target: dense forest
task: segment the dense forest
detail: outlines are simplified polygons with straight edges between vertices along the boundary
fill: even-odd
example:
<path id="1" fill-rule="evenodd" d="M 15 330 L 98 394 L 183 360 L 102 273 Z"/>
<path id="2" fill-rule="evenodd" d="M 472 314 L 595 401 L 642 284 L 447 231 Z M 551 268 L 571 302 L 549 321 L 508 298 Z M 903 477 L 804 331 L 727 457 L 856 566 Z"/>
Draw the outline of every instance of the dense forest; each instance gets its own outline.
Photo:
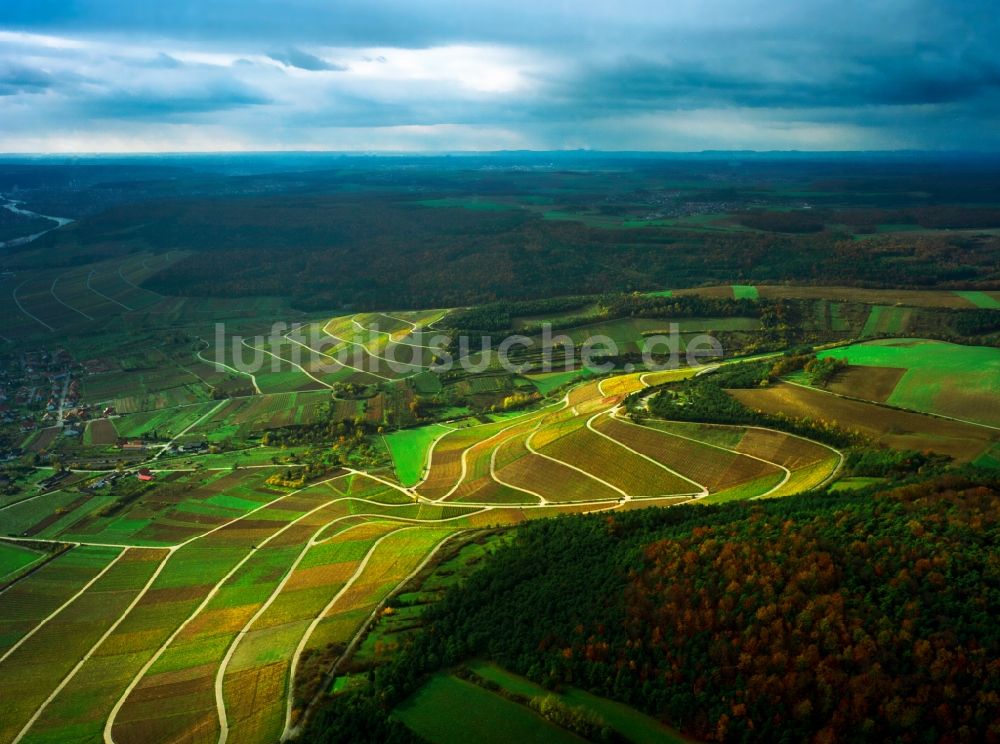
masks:
<path id="1" fill-rule="evenodd" d="M 186 251 L 185 257 L 145 282 L 151 290 L 182 296 L 286 296 L 300 309 L 460 306 L 493 302 L 699 286 L 707 284 L 789 282 L 908 287 L 1000 288 L 1000 180 L 995 159 L 851 157 L 670 156 L 585 153 L 500 153 L 470 157 L 376 158 L 297 154 L 268 156 L 145 158 L 29 166 L 16 162 L 0 163 L 0 190 L 39 212 L 81 218 L 11 256 L 10 270 L 66 265 L 141 251 Z"/>
<path id="2" fill-rule="evenodd" d="M 515 540 L 425 614 L 428 627 L 388 665 L 377 670 L 364 691 L 337 696 L 314 721 L 307 739 L 315 742 L 405 740 L 408 734 L 384 714 L 417 687 L 428 672 L 475 656 L 486 657 L 551 688 L 572 684 L 634 705 L 695 736 L 714 741 L 815 741 L 984 742 L 1000 738 L 1000 624 L 1000 569 L 994 549 L 1000 534 L 1000 483 L 972 470 L 892 487 L 882 492 L 814 493 L 774 501 L 652 510 L 545 520 L 519 527 Z"/>
<path id="3" fill-rule="evenodd" d="M 515 332 L 515 320 L 588 308 L 585 315 L 570 313 L 559 319 L 549 321 L 554 329 L 569 327 L 597 321 L 629 317 L 691 318 L 700 317 L 761 317 L 766 326 L 776 316 L 789 312 L 788 308 L 798 305 L 785 300 L 769 301 L 711 298 L 689 295 L 674 297 L 663 297 L 638 294 L 609 293 L 599 296 L 570 296 L 531 300 L 499 301 L 452 311 L 438 324 L 455 332 L 473 336 L 479 333 Z"/>
<path id="4" fill-rule="evenodd" d="M 958 241 L 943 237 L 902 238 L 886 236 L 857 241 L 827 233 L 794 236 L 759 232 L 710 234 L 650 227 L 640 231 L 597 228 L 574 222 L 552 222 L 514 211 L 484 214 L 457 208 L 433 210 L 367 202 L 363 205 L 319 205 L 319 212 L 332 222 L 315 226 L 289 221 L 251 231 L 223 223 L 210 245 L 191 244 L 189 231 L 178 234 L 170 222 L 157 229 L 157 249 L 194 248 L 197 252 L 149 282 L 149 287 L 160 292 L 213 295 L 279 294 L 291 287 L 294 304 L 304 309 L 345 305 L 367 308 L 392 305 L 419 306 L 457 306 L 498 299 L 529 299 L 612 290 L 627 291 L 721 283 L 784 281 L 885 286 L 933 286 L 949 282 L 991 286 L 1000 281 L 996 258 L 1000 251 L 1000 241 L 992 237 Z M 272 204 L 245 207 L 265 214 L 284 211 Z M 273 249 L 279 249 L 282 259 L 275 264 Z"/>
<path id="5" fill-rule="evenodd" d="M 859 241 L 833 230 L 800 234 L 759 230 L 703 231 L 653 225 L 635 229 L 544 219 L 539 212 L 516 208 L 490 211 L 449 207 L 427 208 L 394 196 L 369 194 L 170 201 L 116 206 L 42 239 L 39 245 L 52 262 L 141 250 L 190 252 L 183 260 L 149 279 L 145 286 L 162 293 L 201 296 L 288 296 L 301 309 L 458 306 L 485 302 L 738 282 L 756 283 L 789 281 L 880 286 L 1000 286 L 1000 239 L 990 235 L 874 235 Z"/>

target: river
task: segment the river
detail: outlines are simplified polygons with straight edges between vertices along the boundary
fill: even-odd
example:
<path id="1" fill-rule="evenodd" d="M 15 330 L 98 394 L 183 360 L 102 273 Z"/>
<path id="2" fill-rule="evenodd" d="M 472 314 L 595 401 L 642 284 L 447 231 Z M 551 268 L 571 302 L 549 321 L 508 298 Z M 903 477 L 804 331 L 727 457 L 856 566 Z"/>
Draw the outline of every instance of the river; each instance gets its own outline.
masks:
<path id="1" fill-rule="evenodd" d="M 20 205 L 24 202 L 0 195 L 0 206 L 14 213 L 29 217 L 42 218 L 56 222 L 55 226 L 41 231 L 37 233 L 12 239 L 7 241 L 0 241 L 0 249 L 23 245 L 31 242 L 45 234 L 75 221 L 69 218 L 44 215 L 24 209 Z"/>

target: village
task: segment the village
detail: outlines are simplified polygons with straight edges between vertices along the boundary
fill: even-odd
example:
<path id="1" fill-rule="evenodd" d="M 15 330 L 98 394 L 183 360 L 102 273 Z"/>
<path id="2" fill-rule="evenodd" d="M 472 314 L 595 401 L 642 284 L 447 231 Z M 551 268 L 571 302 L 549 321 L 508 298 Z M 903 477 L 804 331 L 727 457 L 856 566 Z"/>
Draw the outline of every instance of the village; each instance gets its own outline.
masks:
<path id="1" fill-rule="evenodd" d="M 0 460 L 9 461 L 20 457 L 30 444 L 30 449 L 37 452 L 47 448 L 57 436 L 80 437 L 85 421 L 95 415 L 89 406 L 80 406 L 80 381 L 82 369 L 64 348 L 52 350 L 33 350 L 14 355 L 8 355 L 0 360 L 0 440 L 3 444 L 0 454 Z M 102 411 L 100 415 L 107 415 L 114 411 Z"/>
<path id="2" fill-rule="evenodd" d="M 84 441 L 88 423 L 119 416 L 114 405 L 81 403 L 81 380 L 87 375 L 104 373 L 112 369 L 106 361 L 96 359 L 79 362 L 63 347 L 53 349 L 35 349 L 0 357 L 0 467 L 0 491 L 10 494 L 45 493 L 72 485 L 86 492 L 94 492 L 113 487 L 125 478 L 148 483 L 156 478 L 154 471 L 142 464 L 154 456 L 198 455 L 210 449 L 206 442 L 165 443 L 153 437 L 116 437 L 104 447 L 88 446 Z M 25 489 L 23 485 L 32 471 L 51 473 Z"/>

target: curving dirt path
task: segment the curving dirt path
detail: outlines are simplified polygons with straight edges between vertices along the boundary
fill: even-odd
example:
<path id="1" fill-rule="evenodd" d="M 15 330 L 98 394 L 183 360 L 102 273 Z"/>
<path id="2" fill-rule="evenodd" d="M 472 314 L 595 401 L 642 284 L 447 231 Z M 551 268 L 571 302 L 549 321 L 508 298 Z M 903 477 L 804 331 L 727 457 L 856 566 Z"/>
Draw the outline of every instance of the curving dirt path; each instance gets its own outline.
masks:
<path id="1" fill-rule="evenodd" d="M 246 339 L 241 339 L 242 345 L 253 350 L 262 352 L 282 362 L 284 362 L 298 369 L 304 374 L 311 379 L 329 389 L 333 389 L 332 385 L 316 377 L 299 364 L 273 353 L 266 349 L 249 344 Z M 300 343 L 291 339 L 287 339 L 295 343 Z M 254 378 L 254 385 L 257 386 L 256 380 Z M 302 344 L 298 344 L 308 348 Z"/>
<path id="2" fill-rule="evenodd" d="M 289 673 L 289 677 L 293 684 L 296 677 L 299 661 L 309 639 L 320 623 L 336 605 L 339 600 L 344 596 L 363 573 L 379 545 L 390 536 L 417 527 L 404 527 L 389 532 L 377 539 L 370 547 L 356 569 L 343 586 L 330 601 L 313 620 L 303 634 L 292 656 Z M 293 729 L 291 722 L 294 696 L 291 684 L 286 701 L 285 722 L 281 738 L 283 742 L 289 738 Z"/>
<path id="3" fill-rule="evenodd" d="M 613 415 L 617 407 L 608 411 L 602 411 L 589 418 L 586 423 L 586 427 L 591 431 L 600 436 L 605 438 L 626 450 L 648 461 L 669 473 L 695 486 L 699 491 L 694 494 L 678 494 L 681 495 L 690 495 L 694 498 L 702 498 L 709 495 L 708 487 L 692 479 L 685 476 L 662 463 L 640 452 L 620 441 L 596 429 L 593 425 L 593 421 L 601 416 L 608 415 Z"/>
<path id="4" fill-rule="evenodd" d="M 83 585 L 80 589 L 37 624 L 0 657 L 0 665 L 22 645 L 27 641 L 83 594 L 104 575 L 120 560 L 124 557 L 129 548 L 125 548 L 91 579 Z"/>
<path id="5" fill-rule="evenodd" d="M 66 272 L 56 276 L 53 280 L 50 286 L 49 293 L 56 301 L 56 302 L 70 310 L 77 313 L 89 321 L 95 320 L 94 318 L 81 310 L 67 303 L 58 296 L 55 291 L 57 283 L 62 277 L 72 272 Z"/>
<path id="6" fill-rule="evenodd" d="M 20 311 L 29 318 L 37 322 L 53 333 L 56 329 L 47 323 L 25 309 L 21 303 L 17 295 L 18 290 L 22 288 L 28 281 L 27 279 L 12 290 L 12 299 Z"/>
<path id="7" fill-rule="evenodd" d="M 97 271 L 92 269 L 89 273 L 86 282 L 86 288 L 98 296 L 119 306 L 128 311 L 133 311 L 133 308 L 106 294 L 98 290 L 92 286 L 92 280 Z"/>
<path id="8" fill-rule="evenodd" d="M 243 375 L 249 377 L 257 394 L 264 394 L 257 382 L 256 378 L 252 373 L 239 371 L 235 368 L 216 360 L 207 359 L 203 356 L 203 352 L 210 346 L 204 339 L 198 339 L 206 344 L 204 348 L 197 351 L 196 355 L 198 359 L 207 364 L 229 371 L 238 375 Z"/>
<path id="9" fill-rule="evenodd" d="M 92 646 L 39 707 L 17 735 L 11 744 L 18 744 L 50 704 L 72 680 L 83 666 L 93 655 L 96 651 L 114 632 L 146 594 L 167 564 L 175 549 L 171 549 L 169 554 L 161 561 L 154 572 L 119 617 Z"/>

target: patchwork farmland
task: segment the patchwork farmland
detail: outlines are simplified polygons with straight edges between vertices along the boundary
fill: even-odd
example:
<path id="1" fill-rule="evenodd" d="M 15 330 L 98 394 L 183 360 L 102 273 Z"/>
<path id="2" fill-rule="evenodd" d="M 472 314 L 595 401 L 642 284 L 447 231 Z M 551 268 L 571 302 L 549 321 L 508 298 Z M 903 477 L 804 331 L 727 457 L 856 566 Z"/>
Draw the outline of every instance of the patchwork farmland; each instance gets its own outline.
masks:
<path id="1" fill-rule="evenodd" d="M 934 308 L 984 307 L 990 298 L 948 292 L 890 293 L 877 302 L 866 290 L 727 285 L 702 291 L 720 313 L 613 314 L 593 297 L 574 309 L 513 316 L 510 325 L 539 340 L 541 323 L 556 322 L 574 349 L 598 333 L 619 347 L 610 372 L 595 365 L 543 371 L 537 350 L 521 352 L 516 373 L 489 359 L 476 371 L 440 372 L 434 363 L 455 351 L 453 317 L 463 309 L 303 316 L 297 329 L 261 334 L 261 318 L 220 300 L 200 303 L 161 298 L 128 283 L 148 269 L 139 258 L 28 282 L 13 295 L 38 322 L 82 329 L 101 313 L 148 331 L 157 316 L 183 322 L 186 332 L 140 338 L 113 359 L 97 337 L 79 342 L 96 370 L 82 379 L 82 404 L 106 412 L 85 422 L 75 442 L 56 424 L 26 434 L 23 448 L 51 466 L 19 477 L 19 492 L 0 500 L 0 674 L 0 694 L 17 699 L 0 714 L 0 742 L 270 742 L 299 735 L 389 598 L 455 537 L 559 515 L 783 498 L 831 484 L 843 474 L 849 448 L 768 426 L 677 421 L 650 415 L 649 402 L 659 391 L 761 360 L 778 360 L 772 327 L 755 305 L 771 298 L 794 299 L 810 338 L 834 339 L 816 355 L 850 363 L 824 388 L 812 386 L 803 368 L 770 384 L 727 391 L 753 411 L 830 423 L 891 451 L 928 451 L 987 465 L 997 462 L 995 350 L 910 339 L 858 340 L 904 332 Z M 637 361 L 644 340 L 670 331 L 675 325 L 681 353 L 697 334 L 717 334 L 747 353 L 714 357 L 708 366 L 653 371 Z M 442 686 L 453 692 L 457 682 L 446 675 L 399 713 L 417 730 L 432 730 L 425 718 Z M 233 312 L 239 321 L 218 338 L 197 317 L 204 310 Z M 649 294 L 652 302 L 684 302 L 693 294 L 681 290 Z M 239 371 L 254 357 L 265 363 L 253 372 Z"/>
<path id="2" fill-rule="evenodd" d="M 300 152 L 57 157 L 5 155 L 0 166 L 0 306 L 7 321 L 0 335 L 0 744 L 205 744 L 366 741 L 493 742 L 518 741 L 992 741 L 1000 683 L 996 546 L 1000 537 L 1000 162 L 988 153 L 658 154 L 594 151 L 381 156 Z M 376 59 L 333 59 L 325 46 L 267 48 L 249 61 L 158 57 L 156 47 L 115 60 L 151 80 L 214 70 L 303 86 L 398 70 L 402 49 Z M 28 66 L 73 66 L 62 35 L 20 34 Z M 269 103 L 208 111 L 199 100 L 187 119 L 260 116 Z M 10 101 L 44 100 L 22 86 Z M 504 91 L 463 91 L 483 101 Z"/>
<path id="3" fill-rule="evenodd" d="M 643 427 L 623 418 L 622 400 L 651 382 L 682 378 L 694 372 L 679 371 L 650 378 L 640 373 L 580 383 L 546 406 L 475 425 L 439 424 L 386 437 L 396 468 L 373 475 L 345 470 L 298 489 L 274 488 L 267 479 L 282 468 L 261 458 L 260 469 L 159 470 L 155 487 L 121 509 L 104 497 L 81 498 L 67 487 L 0 511 L 8 532 L 6 551 L 32 548 L 31 559 L 45 564 L 13 582 L 0 596 L 0 670 L 19 683 L 17 702 L 4 711 L 0 738 L 20 742 L 102 738 L 119 743 L 169 740 L 267 742 L 295 732 L 312 699 L 323 692 L 323 677 L 377 606 L 446 539 L 464 530 L 560 513 L 646 505 L 780 496 L 827 481 L 837 467 L 839 454 L 823 446 L 776 432 L 652 423 Z M 88 429 L 93 444 L 109 442 L 112 434 L 212 440 L 312 422 L 328 391 L 276 393 L 127 414 Z M 409 339 L 414 326 L 401 322 L 385 332 Z M 356 401 L 336 402 L 345 418 L 362 410 Z M 53 642 L 71 636 L 72 650 Z M 200 455 L 208 467 L 218 455 Z M 11 558 L 11 574 L 23 568 Z"/>
<path id="4" fill-rule="evenodd" d="M 954 458 L 958 461 L 971 461 L 991 448 L 1000 432 L 979 426 L 875 405 L 788 383 L 781 383 L 764 390 L 736 390 L 731 393 L 749 407 L 768 413 L 778 413 L 800 417 L 836 421 L 843 427 L 895 448 L 918 451 L 934 451 Z"/>
<path id="5" fill-rule="evenodd" d="M 1000 387 L 1000 350 L 988 347 L 973 347 L 922 339 L 891 339 L 883 341 L 870 342 L 822 352 L 820 356 L 844 360 L 852 366 L 848 371 L 855 373 L 848 379 L 838 379 L 828 388 L 834 392 L 864 398 L 911 410 L 968 420 L 981 424 L 1000 426 L 1000 401 L 995 393 Z M 871 380 L 868 384 L 859 384 L 863 379 Z"/>

